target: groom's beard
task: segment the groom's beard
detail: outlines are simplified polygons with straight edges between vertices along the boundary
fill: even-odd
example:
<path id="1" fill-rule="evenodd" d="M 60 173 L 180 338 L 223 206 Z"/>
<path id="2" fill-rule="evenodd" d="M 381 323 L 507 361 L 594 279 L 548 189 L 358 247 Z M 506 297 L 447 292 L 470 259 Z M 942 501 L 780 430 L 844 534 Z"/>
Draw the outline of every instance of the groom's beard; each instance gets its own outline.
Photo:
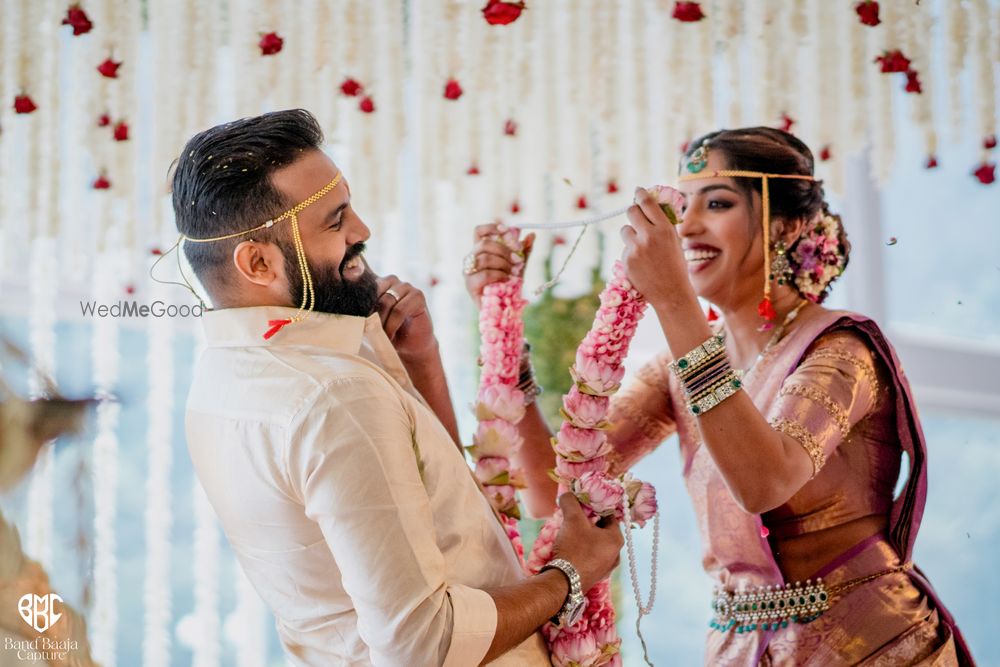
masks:
<path id="1" fill-rule="evenodd" d="M 378 297 L 377 280 L 375 275 L 366 264 L 364 274 L 355 280 L 345 280 L 342 272 L 345 265 L 354 257 L 361 254 L 365 249 L 364 243 L 358 243 L 348 248 L 339 266 L 322 265 L 309 267 L 315 294 L 314 310 L 318 312 L 366 317 L 375 311 Z M 285 269 L 289 279 L 289 293 L 292 303 L 297 304 L 301 302 L 303 290 L 303 282 L 294 247 L 281 245 L 285 259 Z"/>

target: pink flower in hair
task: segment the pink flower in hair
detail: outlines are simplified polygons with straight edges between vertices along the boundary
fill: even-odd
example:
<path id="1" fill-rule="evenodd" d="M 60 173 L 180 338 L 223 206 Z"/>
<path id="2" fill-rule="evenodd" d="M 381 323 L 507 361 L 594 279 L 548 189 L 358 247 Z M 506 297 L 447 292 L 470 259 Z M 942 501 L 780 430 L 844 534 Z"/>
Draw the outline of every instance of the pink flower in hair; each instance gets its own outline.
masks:
<path id="1" fill-rule="evenodd" d="M 618 482 L 603 472 L 590 472 L 585 474 L 573 483 L 572 490 L 580 500 L 582 504 L 589 506 L 592 511 L 601 516 L 612 516 L 618 512 L 622 502 L 624 491 Z"/>

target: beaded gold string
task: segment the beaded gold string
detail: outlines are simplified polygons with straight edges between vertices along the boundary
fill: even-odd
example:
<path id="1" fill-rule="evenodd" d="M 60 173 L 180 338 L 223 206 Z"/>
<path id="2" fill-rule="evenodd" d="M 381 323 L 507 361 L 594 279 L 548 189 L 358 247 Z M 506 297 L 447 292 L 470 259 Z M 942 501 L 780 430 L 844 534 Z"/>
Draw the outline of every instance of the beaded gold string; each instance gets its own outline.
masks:
<path id="1" fill-rule="evenodd" d="M 762 216 L 764 259 L 764 299 L 757 307 L 763 318 L 769 322 L 774 319 L 774 312 L 771 300 L 770 259 L 770 216 L 769 179 L 776 178 L 815 181 L 815 177 L 810 175 L 790 174 L 780 174 L 741 170 L 718 170 L 710 172 L 686 174 L 680 176 L 679 181 L 688 181 L 722 177 L 745 178 L 760 178 L 762 182 Z M 703 152 L 696 163 L 694 155 L 689 169 L 696 172 L 700 172 L 707 160 Z"/>
<path id="2" fill-rule="evenodd" d="M 293 243 L 295 247 L 302 283 L 302 299 L 296 315 L 289 319 L 268 320 L 269 329 L 263 334 L 264 339 L 269 339 L 286 325 L 305 319 L 304 311 L 312 311 L 315 304 L 315 296 L 312 278 L 309 269 L 298 223 L 298 214 L 333 190 L 341 181 L 342 173 L 338 172 L 334 179 L 320 190 L 287 211 L 251 229 L 210 238 L 194 238 L 181 234 L 172 248 L 154 262 L 150 270 L 151 274 L 163 256 L 178 249 L 185 241 L 195 243 L 205 243 L 221 241 L 239 237 L 272 227 L 276 223 L 286 219 L 291 219 Z M 178 251 L 178 268 L 185 285 L 197 298 L 197 294 L 184 275 Z"/>

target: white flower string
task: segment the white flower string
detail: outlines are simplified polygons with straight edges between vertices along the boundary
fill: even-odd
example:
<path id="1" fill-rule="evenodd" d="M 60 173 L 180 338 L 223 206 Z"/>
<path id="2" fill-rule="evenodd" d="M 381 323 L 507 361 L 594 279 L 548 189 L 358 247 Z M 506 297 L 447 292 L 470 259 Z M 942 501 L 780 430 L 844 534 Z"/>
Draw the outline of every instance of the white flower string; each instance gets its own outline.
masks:
<path id="1" fill-rule="evenodd" d="M 948 10 L 944 12 L 947 29 L 945 41 L 945 53 L 948 76 L 948 93 L 946 97 L 948 102 L 948 126 L 954 141 L 960 141 L 963 125 L 964 100 L 961 88 L 962 72 L 967 54 L 969 38 L 969 19 L 965 3 L 959 1 L 948 3 Z"/>

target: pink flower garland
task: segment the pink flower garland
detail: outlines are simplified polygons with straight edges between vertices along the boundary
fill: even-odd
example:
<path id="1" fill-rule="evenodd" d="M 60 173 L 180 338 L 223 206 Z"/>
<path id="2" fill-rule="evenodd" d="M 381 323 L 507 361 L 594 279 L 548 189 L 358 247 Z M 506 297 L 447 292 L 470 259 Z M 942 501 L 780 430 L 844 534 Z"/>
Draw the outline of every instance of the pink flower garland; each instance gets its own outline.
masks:
<path id="1" fill-rule="evenodd" d="M 475 412 L 479 424 L 469 451 L 476 461 L 475 474 L 483 486 L 488 498 L 503 520 L 507 533 L 523 564 L 524 550 L 517 524 L 520 514 L 515 490 L 523 487 L 519 472 L 511 466 L 510 455 L 520 447 L 522 440 L 515 426 L 525 415 L 524 395 L 517 387 L 524 332 L 522 313 L 527 302 L 522 296 L 523 279 L 518 275 L 506 281 L 486 286 L 481 297 L 479 327 L 481 339 L 481 377 Z M 493 239 L 520 253 L 519 230 L 512 229 Z"/>
<path id="2" fill-rule="evenodd" d="M 564 397 L 561 413 L 565 421 L 552 441 L 557 458 L 552 475 L 559 483 L 560 494 L 571 489 L 594 521 L 606 516 L 623 519 L 623 503 L 627 501 L 632 520 L 641 526 L 658 511 L 653 486 L 627 477 L 615 478 L 608 474 L 611 446 L 606 437 L 609 397 L 617 391 L 624 374 L 623 362 L 647 303 L 625 277 L 624 267 L 616 262 L 611 280 L 600 295 L 600 305 L 593 327 L 581 343 L 571 373 L 576 383 Z M 510 469 L 509 454 L 522 443 L 514 426 L 524 416 L 523 395 L 515 388 L 523 339 L 521 278 L 517 276 L 505 282 L 492 284 L 483 291 L 480 320 L 483 369 L 476 414 L 480 422 L 472 452 L 477 459 L 476 473 L 507 523 L 508 533 L 519 554 L 524 554 L 517 528 L 516 472 Z M 604 580 L 587 592 L 588 606 L 583 618 L 570 628 L 547 624 L 543 630 L 555 667 L 585 667 L 622 664 L 609 582 Z M 554 543 L 562 518 L 558 510 L 543 526 L 525 568 L 535 574 L 553 557 Z M 516 248 L 517 230 L 510 230 L 503 243 Z"/>

